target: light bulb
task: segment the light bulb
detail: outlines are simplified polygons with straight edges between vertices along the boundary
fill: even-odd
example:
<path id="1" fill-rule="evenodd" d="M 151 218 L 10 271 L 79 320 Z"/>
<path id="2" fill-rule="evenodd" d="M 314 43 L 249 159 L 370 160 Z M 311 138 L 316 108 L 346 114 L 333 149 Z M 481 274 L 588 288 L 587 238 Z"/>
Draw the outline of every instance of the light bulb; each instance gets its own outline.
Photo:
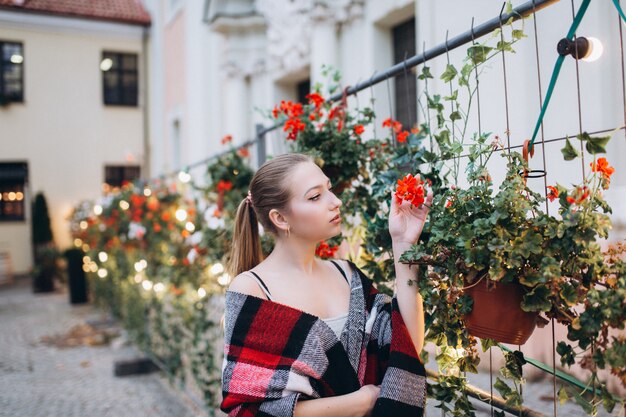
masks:
<path id="1" fill-rule="evenodd" d="M 589 49 L 586 55 L 581 59 L 585 61 L 590 62 L 595 61 L 600 58 L 603 53 L 603 46 L 600 40 L 596 38 L 592 37 L 587 37 L 587 41 L 589 42 Z"/>

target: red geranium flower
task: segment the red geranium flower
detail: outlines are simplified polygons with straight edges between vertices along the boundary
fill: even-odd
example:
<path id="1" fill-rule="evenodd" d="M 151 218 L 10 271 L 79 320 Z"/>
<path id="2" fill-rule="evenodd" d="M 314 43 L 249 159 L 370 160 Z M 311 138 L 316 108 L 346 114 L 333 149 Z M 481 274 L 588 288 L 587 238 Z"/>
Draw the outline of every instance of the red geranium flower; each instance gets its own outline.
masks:
<path id="1" fill-rule="evenodd" d="M 316 110 L 320 108 L 324 102 L 326 100 L 318 93 L 310 93 L 305 96 L 305 98 L 309 100 L 309 102 L 314 104 L 316 109 Z"/>
<path id="2" fill-rule="evenodd" d="M 407 136 L 408 138 L 409 132 L 407 131 L 400 131 L 402 132 L 398 132 L 396 136 L 397 141 L 402 143 L 406 142 Z"/>
<path id="3" fill-rule="evenodd" d="M 547 197 L 550 201 L 554 201 L 557 197 L 558 198 L 559 193 L 557 188 L 554 186 L 548 186 L 549 192 L 547 196 Z"/>
<path id="4" fill-rule="evenodd" d="M 250 156 L 250 153 L 248 148 L 247 147 L 243 147 L 238 149 L 237 154 L 243 158 L 246 158 Z"/>
<path id="5" fill-rule="evenodd" d="M 611 175 L 615 172 L 615 168 L 610 166 L 607 161 L 605 157 L 600 157 L 597 161 L 590 163 L 591 168 L 593 172 L 600 172 L 602 175 L 601 179 L 603 188 L 608 189 L 610 183 L 610 179 Z"/>
<path id="6" fill-rule="evenodd" d="M 364 132 L 365 129 L 363 125 L 357 124 L 359 125 L 355 125 L 353 129 L 355 134 L 360 135 Z"/>
<path id="7" fill-rule="evenodd" d="M 573 204 L 579 204 L 582 202 L 589 196 L 590 192 L 587 186 L 582 186 L 584 187 L 577 187 L 574 191 L 572 196 L 568 196 L 567 199 L 568 203 Z"/>
<path id="8" fill-rule="evenodd" d="M 328 258 L 333 257 L 339 248 L 338 246 L 330 246 L 326 241 L 322 241 L 318 246 L 316 249 L 316 255 L 322 258 Z"/>
<path id="9" fill-rule="evenodd" d="M 404 178 L 398 180 L 395 195 L 397 203 L 399 204 L 404 200 L 410 201 L 414 206 L 418 207 L 423 203 L 425 198 L 424 181 L 420 178 L 419 174 L 415 177 L 408 173 Z"/>
<path id="10" fill-rule="evenodd" d="M 232 142 L 232 135 L 225 135 L 221 140 L 221 144 L 223 145 L 227 143 Z"/>
<path id="11" fill-rule="evenodd" d="M 217 190 L 220 191 L 226 191 L 231 190 L 233 185 L 232 182 L 225 180 L 220 180 L 217 185 Z"/>
<path id="12" fill-rule="evenodd" d="M 399 133 L 402 129 L 402 125 L 399 121 L 393 120 L 391 117 L 386 119 L 382 122 L 382 126 L 385 127 L 389 127 L 393 129 L 396 133 Z"/>

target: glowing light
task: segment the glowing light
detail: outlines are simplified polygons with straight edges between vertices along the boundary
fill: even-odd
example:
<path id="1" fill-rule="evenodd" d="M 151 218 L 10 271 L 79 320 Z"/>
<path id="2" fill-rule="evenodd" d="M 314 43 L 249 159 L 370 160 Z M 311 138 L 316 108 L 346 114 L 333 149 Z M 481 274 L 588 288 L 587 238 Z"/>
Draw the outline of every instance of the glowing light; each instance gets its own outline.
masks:
<path id="1" fill-rule="evenodd" d="M 142 283 L 142 287 L 147 291 L 153 288 L 153 283 L 152 282 L 148 280 L 144 280 Z"/>
<path id="2" fill-rule="evenodd" d="M 98 271 L 98 267 L 96 263 L 95 262 L 91 262 L 89 266 L 90 272 L 94 272 L 94 273 Z"/>
<path id="3" fill-rule="evenodd" d="M 186 183 L 190 181 L 191 179 L 191 175 L 188 173 L 184 171 L 180 171 L 178 175 L 179 180 L 184 183 Z"/>
<path id="4" fill-rule="evenodd" d="M 197 291 L 199 297 L 202 298 L 206 296 L 207 294 L 205 289 L 203 288 L 199 288 Z"/>
<path id="5" fill-rule="evenodd" d="M 182 209 L 178 209 L 175 214 L 176 219 L 182 222 L 182 221 L 186 220 L 187 216 L 187 214 L 186 210 L 181 208 Z"/>
<path id="6" fill-rule="evenodd" d="M 83 242 L 82 239 L 78 238 L 77 238 L 75 239 L 74 240 L 74 244 L 77 248 L 78 247 L 82 246 Z"/>
<path id="7" fill-rule="evenodd" d="M 105 278 L 108 274 L 107 270 L 102 268 L 98 269 L 97 273 L 100 278 Z"/>
<path id="8" fill-rule="evenodd" d="M 12 64 L 22 64 L 23 62 L 23 56 L 18 54 L 13 54 L 10 59 Z"/>
<path id="9" fill-rule="evenodd" d="M 103 71 L 107 71 L 111 69 L 113 65 L 113 63 L 112 59 L 108 58 L 106 58 L 101 61 L 100 68 Z"/>
<path id="10" fill-rule="evenodd" d="M 83 258 L 83 263 L 85 264 L 89 264 L 91 261 L 90 257 L 86 255 Z"/>
<path id="11" fill-rule="evenodd" d="M 228 285 L 231 279 L 230 275 L 225 273 L 218 278 L 218 283 L 223 286 L 224 286 Z"/>
<path id="12" fill-rule="evenodd" d="M 156 283 L 153 288 L 155 292 L 163 292 L 165 289 L 165 287 L 163 283 Z"/>
<path id="13" fill-rule="evenodd" d="M 149 197 L 152 193 L 150 189 L 148 188 L 144 188 L 143 192 L 144 196 Z"/>
<path id="14" fill-rule="evenodd" d="M 80 228 L 84 230 L 87 229 L 88 225 L 88 223 L 84 220 L 80 222 Z"/>
<path id="15" fill-rule="evenodd" d="M 214 275 L 216 275 L 222 273 L 224 270 L 224 268 L 222 264 L 221 263 L 217 263 L 213 265 L 212 265 L 210 269 L 210 273 Z"/>
<path id="16" fill-rule="evenodd" d="M 190 232 L 194 232 L 195 228 L 195 225 L 191 222 L 187 222 L 185 226 L 186 230 L 188 230 Z"/>
<path id="17" fill-rule="evenodd" d="M 136 274 L 134 277 L 134 281 L 137 283 L 141 283 L 143 279 L 141 275 L 140 274 Z"/>
<path id="18" fill-rule="evenodd" d="M 16 191 L 16 200 L 19 201 L 23 200 L 24 196 L 24 194 L 23 193 L 18 191 L 17 193 Z"/>
<path id="19" fill-rule="evenodd" d="M 98 216 L 102 214 L 103 210 L 102 206 L 100 205 L 95 205 L 93 209 L 94 213 L 94 214 Z"/>
<path id="20" fill-rule="evenodd" d="M 124 200 L 121 200 L 119 204 L 120 208 L 123 210 L 127 210 L 130 206 L 128 202 Z"/>
<path id="21" fill-rule="evenodd" d="M 592 37 L 588 37 L 586 38 L 589 43 L 589 49 L 586 55 L 581 59 L 587 62 L 591 62 L 595 61 L 601 57 L 604 49 L 603 45 L 599 39 Z"/>
<path id="22" fill-rule="evenodd" d="M 87 243 L 83 243 L 82 248 L 82 249 L 84 252 L 88 252 L 89 250 L 89 245 Z"/>
<path id="23" fill-rule="evenodd" d="M 145 259 L 143 259 L 139 261 L 134 263 L 134 267 L 137 272 L 140 272 L 146 269 L 147 267 L 147 263 Z"/>
<path id="24" fill-rule="evenodd" d="M 101 262 L 106 262 L 108 260 L 108 256 L 107 253 L 101 251 L 100 253 L 99 251 L 98 257 Z"/>

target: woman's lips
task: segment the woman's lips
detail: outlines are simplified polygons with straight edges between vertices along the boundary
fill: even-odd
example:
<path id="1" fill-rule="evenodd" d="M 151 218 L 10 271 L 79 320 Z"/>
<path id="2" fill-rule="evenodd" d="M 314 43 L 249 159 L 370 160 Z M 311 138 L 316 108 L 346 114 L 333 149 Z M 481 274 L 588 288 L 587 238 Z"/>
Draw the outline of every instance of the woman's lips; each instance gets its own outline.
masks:
<path id="1" fill-rule="evenodd" d="M 340 214 L 338 214 L 329 222 L 335 222 L 340 221 L 341 217 L 340 219 Z"/>

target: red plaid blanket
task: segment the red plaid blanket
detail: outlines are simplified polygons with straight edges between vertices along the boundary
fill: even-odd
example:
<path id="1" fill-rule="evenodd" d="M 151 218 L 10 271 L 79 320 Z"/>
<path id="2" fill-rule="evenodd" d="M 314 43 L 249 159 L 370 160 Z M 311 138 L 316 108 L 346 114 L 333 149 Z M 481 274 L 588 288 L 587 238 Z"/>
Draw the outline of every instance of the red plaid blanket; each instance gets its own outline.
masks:
<path id="1" fill-rule="evenodd" d="M 372 413 L 376 417 L 423 416 L 426 398 L 426 374 L 424 365 L 416 351 L 399 310 L 396 296 L 392 297 L 378 291 L 371 280 L 353 262 L 348 261 L 352 267 L 351 282 L 350 310 L 346 324 L 338 340 L 332 329 L 320 318 L 287 305 L 230 290 L 226 292 L 224 347 L 224 359 L 222 367 L 222 388 L 223 398 L 219 408 L 230 416 L 293 416 L 295 401 L 347 394 L 355 391 L 365 384 L 381 384 L 381 391 Z"/>

